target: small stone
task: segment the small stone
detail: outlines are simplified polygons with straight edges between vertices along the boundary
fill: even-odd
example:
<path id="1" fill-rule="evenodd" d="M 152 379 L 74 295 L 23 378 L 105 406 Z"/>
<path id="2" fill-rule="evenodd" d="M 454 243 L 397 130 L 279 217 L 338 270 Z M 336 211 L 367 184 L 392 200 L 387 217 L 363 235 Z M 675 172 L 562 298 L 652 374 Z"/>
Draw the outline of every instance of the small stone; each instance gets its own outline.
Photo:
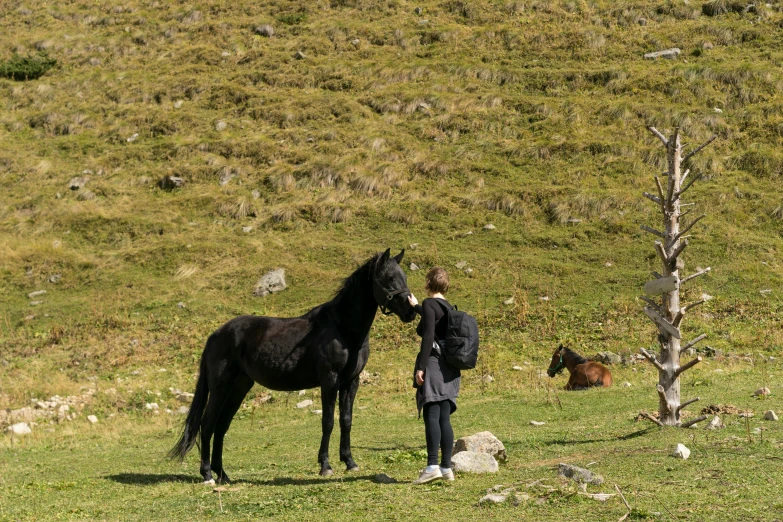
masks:
<path id="1" fill-rule="evenodd" d="M 156 403 L 147 403 L 146 402 L 145 407 L 147 410 L 158 410 L 159 408 L 158 404 Z"/>
<path id="2" fill-rule="evenodd" d="M 541 301 L 549 301 L 550 299 L 550 297 L 548 296 L 540 296 L 539 299 Z"/>
<path id="3" fill-rule="evenodd" d="M 452 464 L 453 470 L 457 472 L 478 473 L 496 473 L 499 469 L 498 461 L 491 455 L 487 453 L 480 453 L 468 451 L 462 451 L 452 456 Z"/>
<path id="4" fill-rule="evenodd" d="M 59 282 L 62 277 L 62 275 L 60 274 L 52 274 L 48 279 L 49 282 L 55 284 Z"/>
<path id="5" fill-rule="evenodd" d="M 177 304 L 178 308 L 182 309 L 186 308 L 186 304 L 183 302 L 178 302 Z"/>
<path id="6" fill-rule="evenodd" d="M 411 250 L 415 250 L 418 246 L 420 244 L 416 243 L 413 243 L 409 245 L 409 249 Z"/>
<path id="7" fill-rule="evenodd" d="M 299 390 L 298 394 L 299 396 L 303 396 L 306 395 L 306 390 Z"/>
<path id="8" fill-rule="evenodd" d="M 384 473 L 379 473 L 374 476 L 373 479 L 374 482 L 382 484 L 393 484 L 398 483 L 398 481 Z"/>
<path id="9" fill-rule="evenodd" d="M 284 290 L 287 286 L 285 280 L 285 270 L 281 268 L 269 272 L 262 277 L 257 283 L 253 292 L 255 296 L 263 297 L 269 294 Z"/>
<path id="10" fill-rule="evenodd" d="M 355 46 L 359 46 L 360 42 L 360 39 L 356 38 L 351 41 L 351 44 Z"/>
<path id="11" fill-rule="evenodd" d="M 180 406 L 177 411 L 178 414 L 187 414 L 189 410 L 190 409 L 186 406 Z"/>
<path id="12" fill-rule="evenodd" d="M 251 193 L 251 197 L 252 195 L 253 199 L 258 199 L 262 196 L 261 195 L 260 191 L 256 190 L 254 190 Z"/>
<path id="13" fill-rule="evenodd" d="M 97 416 L 93 415 L 89 415 L 88 417 L 87 415 L 87 420 L 92 424 L 94 424 L 98 422 L 98 420 Z"/>
<path id="14" fill-rule="evenodd" d="M 717 107 L 716 106 L 713 110 L 714 112 L 719 114 L 723 113 L 723 110 Z"/>
<path id="15" fill-rule="evenodd" d="M 643 18 L 639 18 L 637 21 L 638 25 L 642 26 L 646 26 L 648 22 L 647 19 Z"/>
<path id="16" fill-rule="evenodd" d="M 177 100 L 173 105 L 175 109 L 178 109 L 182 107 L 184 102 L 181 100 Z"/>
<path id="17" fill-rule="evenodd" d="M 581 494 L 590 498 L 596 500 L 603 502 L 605 502 L 609 499 L 616 495 L 612 494 L 600 493 L 581 493 Z"/>
<path id="18" fill-rule="evenodd" d="M 755 427 L 752 431 L 753 434 L 761 434 L 762 432 L 762 428 L 758 427 L 756 429 Z"/>
<path id="19" fill-rule="evenodd" d="M 772 289 L 762 289 L 758 291 L 763 295 L 766 295 L 771 293 L 772 291 Z"/>
<path id="20" fill-rule="evenodd" d="M 678 444 L 672 455 L 672 456 L 686 460 L 690 457 L 691 451 L 687 447 L 682 444 Z"/>
<path id="21" fill-rule="evenodd" d="M 473 273 L 473 269 L 471 268 L 466 268 L 465 271 L 466 274 L 470 274 Z"/>
<path id="22" fill-rule="evenodd" d="M 603 483 L 604 481 L 603 477 L 592 472 L 592 471 L 572 465 L 563 463 L 558 464 L 558 475 L 567 478 L 571 479 L 578 483 L 599 485 Z"/>
<path id="23" fill-rule="evenodd" d="M 503 301 L 503 304 L 506 305 L 513 305 L 515 302 L 515 298 L 513 297 L 511 297 Z"/>
<path id="24" fill-rule="evenodd" d="M 306 57 L 306 56 L 303 52 L 299 51 L 297 51 L 294 56 L 295 59 L 300 60 L 305 59 Z"/>
<path id="25" fill-rule="evenodd" d="M 614 265 L 610 262 L 606 262 L 605 265 L 606 268 L 611 267 Z"/>
<path id="26" fill-rule="evenodd" d="M 222 131 L 226 129 L 227 127 L 227 123 L 221 120 L 216 123 L 215 128 L 218 131 Z"/>
<path id="27" fill-rule="evenodd" d="M 180 177 L 171 176 L 167 175 L 160 179 L 158 185 L 161 189 L 169 191 L 182 187 L 185 183 L 184 179 Z"/>
<path id="28" fill-rule="evenodd" d="M 262 25 L 255 28 L 256 35 L 257 34 L 266 37 L 270 37 L 274 35 L 274 28 L 270 25 Z"/>
<path id="29" fill-rule="evenodd" d="M 322 414 L 322 410 L 317 409 L 315 410 L 311 410 L 312 413 L 317 415 L 321 415 Z"/>
<path id="30" fill-rule="evenodd" d="M 194 397 L 194 394 L 189 392 L 180 392 L 176 397 L 178 401 L 185 403 L 191 403 Z"/>
<path id="31" fill-rule="evenodd" d="M 738 413 L 738 416 L 741 418 L 752 418 L 754 417 L 754 413 L 747 411 L 742 412 Z"/>
<path id="32" fill-rule="evenodd" d="M 491 493 L 486 495 L 479 500 L 479 505 L 494 504 L 501 504 L 507 500 L 507 496 L 499 493 Z"/>
<path id="33" fill-rule="evenodd" d="M 773 421 L 777 421 L 779 420 L 777 415 L 776 414 L 773 410 L 769 410 L 764 413 L 764 419 L 766 420 Z"/>
<path id="34" fill-rule="evenodd" d="M 765 397 L 771 395 L 771 391 L 767 387 L 763 387 L 758 389 L 753 393 L 753 396 L 757 396 Z"/>
<path id="35" fill-rule="evenodd" d="M 38 290 L 40 291 L 35 291 L 28 294 L 28 298 L 32 299 L 39 296 L 43 295 L 47 293 L 46 290 Z"/>
<path id="36" fill-rule="evenodd" d="M 705 428 L 706 429 L 710 430 L 721 429 L 725 427 L 725 425 L 719 416 L 716 415 Z"/>
<path id="37" fill-rule="evenodd" d="M 31 427 L 25 422 L 22 422 L 11 425 L 8 429 L 8 431 L 12 432 L 14 435 L 21 436 L 27 435 L 32 433 Z"/>
<path id="38" fill-rule="evenodd" d="M 622 360 L 621 356 L 612 352 L 607 351 L 597 353 L 592 359 L 600 362 L 604 364 L 621 364 Z"/>
<path id="39" fill-rule="evenodd" d="M 299 409 L 303 409 L 313 405 L 313 401 L 308 399 L 300 402 L 295 405 Z"/>
<path id="40" fill-rule="evenodd" d="M 512 370 L 518 371 L 522 371 L 523 369 L 523 367 L 516 365 L 512 367 Z"/>
<path id="41" fill-rule="evenodd" d="M 625 387 L 631 387 L 632 385 L 631 383 L 626 381 L 627 382 L 624 382 L 622 386 Z"/>
<path id="42" fill-rule="evenodd" d="M 135 141 L 139 136 L 139 134 L 138 133 L 134 133 L 133 135 L 126 139 L 126 141 L 130 143 Z"/>
<path id="43" fill-rule="evenodd" d="M 494 381 L 494 377 L 490 375 L 485 375 L 482 379 L 485 384 L 489 384 L 493 382 Z"/>
<path id="44" fill-rule="evenodd" d="M 414 8 L 414 13 L 417 15 L 422 15 L 424 11 L 425 10 L 421 7 L 418 6 Z"/>
<path id="45" fill-rule="evenodd" d="M 423 26 L 428 24 L 429 22 L 428 20 L 424 19 L 425 20 L 420 20 L 418 23 L 418 25 Z"/>
<path id="46" fill-rule="evenodd" d="M 227 51 L 223 51 L 221 54 L 222 57 L 227 57 L 231 55 L 231 53 Z"/>
<path id="47" fill-rule="evenodd" d="M 467 262 L 465 261 L 460 261 L 455 264 L 455 267 L 458 269 L 462 269 L 466 267 L 467 266 Z"/>
<path id="48" fill-rule="evenodd" d="M 89 190 L 84 190 L 80 191 L 77 197 L 78 200 L 85 201 L 94 200 L 96 197 L 95 193 Z"/>
<path id="49" fill-rule="evenodd" d="M 670 59 L 676 59 L 681 52 L 680 48 L 673 48 L 664 50 L 645 54 L 644 57 L 646 59 L 655 59 L 659 58 Z"/>
<path id="50" fill-rule="evenodd" d="M 714 46 L 711 42 L 707 41 L 704 41 L 702 47 L 706 50 L 710 50 L 714 48 Z"/>
<path id="51" fill-rule="evenodd" d="M 420 270 L 420 267 L 416 264 L 412 262 L 409 267 L 411 271 L 415 271 Z"/>
<path id="52" fill-rule="evenodd" d="M 250 233 L 253 229 L 253 227 L 251 226 L 243 226 L 242 229 L 243 232 L 246 233 Z"/>
<path id="53" fill-rule="evenodd" d="M 545 425 L 545 422 L 532 420 L 530 421 L 530 425 L 535 426 L 541 426 Z"/>
<path id="54" fill-rule="evenodd" d="M 713 296 L 710 295 L 706 293 L 702 293 L 700 298 L 705 301 L 707 301 L 713 299 Z"/>
<path id="55" fill-rule="evenodd" d="M 75 191 L 80 189 L 84 187 L 87 181 L 84 177 L 74 177 L 68 182 L 69 189 Z"/>

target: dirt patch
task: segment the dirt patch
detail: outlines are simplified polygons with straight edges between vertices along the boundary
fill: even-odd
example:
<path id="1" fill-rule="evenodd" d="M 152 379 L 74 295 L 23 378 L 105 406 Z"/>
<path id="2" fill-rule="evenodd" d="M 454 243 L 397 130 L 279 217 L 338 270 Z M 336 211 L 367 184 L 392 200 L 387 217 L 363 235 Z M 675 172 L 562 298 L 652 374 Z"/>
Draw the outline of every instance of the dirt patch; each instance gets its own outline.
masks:
<path id="1" fill-rule="evenodd" d="M 724 405 L 710 405 L 702 409 L 700 413 L 710 415 L 718 415 L 723 414 L 736 415 L 747 412 L 752 413 L 752 410 L 744 409 L 737 408 L 736 406 L 729 404 Z"/>

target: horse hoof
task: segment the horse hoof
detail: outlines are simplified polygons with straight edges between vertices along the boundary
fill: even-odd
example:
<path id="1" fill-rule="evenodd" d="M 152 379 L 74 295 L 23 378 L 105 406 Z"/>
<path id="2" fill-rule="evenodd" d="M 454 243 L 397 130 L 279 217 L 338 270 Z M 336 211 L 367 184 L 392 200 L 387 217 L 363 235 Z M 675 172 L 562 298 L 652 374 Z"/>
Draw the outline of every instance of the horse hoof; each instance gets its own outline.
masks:
<path id="1" fill-rule="evenodd" d="M 358 465 L 354 464 L 353 466 L 347 467 L 346 471 L 349 472 L 356 472 L 360 471 L 360 469 Z"/>
<path id="2" fill-rule="evenodd" d="M 208 479 L 210 480 L 205 480 L 203 483 L 204 485 L 215 486 L 216 484 L 215 480 L 213 479 Z"/>
<path id="3" fill-rule="evenodd" d="M 334 473 L 334 471 L 330 468 L 325 468 L 320 471 L 320 476 L 324 477 L 328 477 L 333 475 Z"/>
<path id="4" fill-rule="evenodd" d="M 219 477 L 218 482 L 221 484 L 230 484 L 231 482 L 230 478 L 225 474 L 223 474 Z"/>

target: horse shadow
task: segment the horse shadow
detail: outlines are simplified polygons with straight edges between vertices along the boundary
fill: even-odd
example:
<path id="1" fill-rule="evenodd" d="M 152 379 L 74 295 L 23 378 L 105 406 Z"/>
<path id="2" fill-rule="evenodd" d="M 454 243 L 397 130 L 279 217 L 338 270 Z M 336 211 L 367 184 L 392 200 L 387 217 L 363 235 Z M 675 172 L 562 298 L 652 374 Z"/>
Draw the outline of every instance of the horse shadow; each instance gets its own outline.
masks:
<path id="1" fill-rule="evenodd" d="M 347 483 L 365 481 L 374 482 L 374 475 L 354 475 L 345 477 L 313 478 L 279 477 L 267 480 L 239 479 L 232 480 L 231 484 L 237 485 L 242 484 L 247 484 L 255 486 L 303 486 L 336 483 Z M 164 483 L 181 483 L 202 484 L 202 479 L 192 475 L 174 474 L 123 473 L 105 476 L 106 479 L 120 484 L 141 486 L 154 485 Z"/>

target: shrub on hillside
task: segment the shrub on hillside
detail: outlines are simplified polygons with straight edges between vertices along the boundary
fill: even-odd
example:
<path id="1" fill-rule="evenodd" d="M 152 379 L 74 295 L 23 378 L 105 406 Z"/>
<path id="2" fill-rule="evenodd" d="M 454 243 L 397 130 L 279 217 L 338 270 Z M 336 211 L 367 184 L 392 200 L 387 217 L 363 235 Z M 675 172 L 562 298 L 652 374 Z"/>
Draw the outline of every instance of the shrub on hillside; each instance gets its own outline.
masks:
<path id="1" fill-rule="evenodd" d="M 23 57 L 15 53 L 8 61 L 0 63 L 0 77 L 9 78 L 18 81 L 24 81 L 37 79 L 44 75 L 46 72 L 56 65 L 57 60 L 49 57 L 47 53 L 42 52 L 37 55 Z"/>

